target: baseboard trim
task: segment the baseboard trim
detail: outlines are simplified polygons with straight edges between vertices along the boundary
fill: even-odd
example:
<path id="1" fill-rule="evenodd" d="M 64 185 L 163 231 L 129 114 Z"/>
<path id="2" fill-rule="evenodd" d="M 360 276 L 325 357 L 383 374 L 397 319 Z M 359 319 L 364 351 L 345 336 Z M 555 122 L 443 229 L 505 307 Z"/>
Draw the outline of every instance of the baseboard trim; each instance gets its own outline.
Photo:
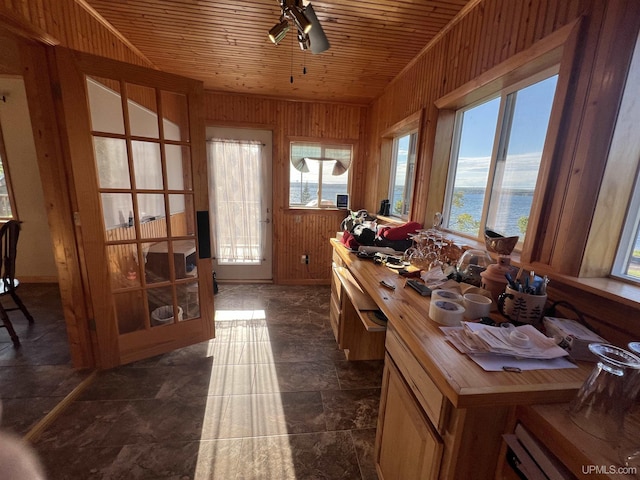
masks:
<path id="1" fill-rule="evenodd" d="M 288 279 L 282 280 L 277 283 L 280 285 L 289 285 L 293 286 L 297 285 L 302 286 L 328 285 L 330 285 L 330 278 L 324 279 Z"/>
<path id="2" fill-rule="evenodd" d="M 95 370 L 77 386 L 65 397 L 44 417 L 37 423 L 24 435 L 23 439 L 30 443 L 34 443 L 50 424 L 59 417 L 64 410 L 94 381 L 97 375 L 97 371 Z"/>
<path id="3" fill-rule="evenodd" d="M 240 279 L 227 279 L 225 280 L 217 280 L 218 285 L 219 284 L 274 284 L 273 280 L 262 280 Z"/>
<path id="4" fill-rule="evenodd" d="M 58 276 L 25 276 L 18 274 L 16 276 L 20 282 L 24 284 L 29 283 L 58 283 Z"/>

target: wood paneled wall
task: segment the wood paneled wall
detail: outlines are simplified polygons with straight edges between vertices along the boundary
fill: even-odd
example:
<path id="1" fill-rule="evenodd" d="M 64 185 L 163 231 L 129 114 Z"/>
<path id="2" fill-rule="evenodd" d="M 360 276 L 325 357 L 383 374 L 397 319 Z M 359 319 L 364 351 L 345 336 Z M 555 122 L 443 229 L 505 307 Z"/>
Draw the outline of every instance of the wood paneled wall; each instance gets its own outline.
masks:
<path id="1" fill-rule="evenodd" d="M 328 284 L 330 278 L 331 250 L 328 238 L 335 237 L 346 211 L 332 210 L 288 209 L 289 181 L 289 141 L 294 140 L 318 140 L 354 142 L 354 164 L 351 176 L 353 194 L 350 202 L 353 208 L 362 208 L 367 176 L 363 170 L 365 153 L 363 140 L 367 125 L 367 108 L 352 105 L 294 102 L 265 98 L 210 92 L 206 93 L 206 119 L 208 125 L 271 129 L 273 133 L 273 182 L 274 282 L 282 284 Z M 300 257 L 304 254 L 309 255 L 309 265 L 301 264 Z"/>
<path id="2" fill-rule="evenodd" d="M 412 114 L 424 108 L 426 116 L 426 129 L 421 132 L 422 154 L 418 164 L 416 197 L 424 199 L 423 207 L 412 214 L 417 221 L 422 221 L 426 212 L 426 202 L 438 110 L 433 106 L 436 100 L 477 77 L 489 69 L 530 47 L 536 42 L 590 10 L 591 1 L 579 0 L 533 0 L 529 1 L 495 0 L 485 0 L 451 26 L 448 31 L 427 47 L 387 88 L 384 94 L 373 103 L 371 111 L 372 125 L 369 148 L 371 153 L 367 159 L 369 166 L 378 165 L 381 160 L 379 152 L 382 132 Z M 366 191 L 366 206 L 373 210 L 382 198 L 382 192 Z"/>
<path id="3" fill-rule="evenodd" d="M 422 222 L 435 212 L 442 209 L 449 150 L 435 144 L 436 130 L 440 113 L 434 102 L 458 88 L 469 84 L 489 70 L 507 62 L 516 55 L 535 50 L 537 42 L 565 27 L 579 24 L 570 40 L 572 54 L 566 74 L 571 81 L 565 97 L 561 99 L 562 113 L 553 133 L 558 137 L 553 153 L 551 174 L 535 235 L 535 242 L 541 245 L 527 254 L 526 260 L 535 265 L 535 271 L 577 276 L 591 226 L 591 221 L 614 127 L 629 62 L 640 24 L 640 3 L 630 0 L 533 0 L 523 1 L 501 0 L 483 0 L 427 47 L 388 87 L 382 96 L 371 105 L 371 123 L 366 170 L 377 169 L 385 159 L 381 157 L 382 132 L 421 109 L 425 119 L 422 126 L 412 218 Z M 560 274 L 550 287 L 550 300 L 567 300 L 583 312 L 588 312 L 587 319 L 609 340 L 621 344 L 630 339 L 637 339 L 640 332 L 632 321 L 640 312 L 633 302 L 618 302 L 610 296 L 563 282 Z M 365 194 L 365 207 L 374 210 L 386 193 L 369 189 Z"/>
<path id="4" fill-rule="evenodd" d="M 29 32 L 31 37 L 52 45 L 61 45 L 69 48 L 126 62 L 153 68 L 151 62 L 119 33 L 111 29 L 90 13 L 92 9 L 87 3 L 82 7 L 83 0 L 64 0 L 46 1 L 24 0 L 0 0 L 0 20 L 6 23 L 9 28 L 20 31 L 20 35 Z"/>

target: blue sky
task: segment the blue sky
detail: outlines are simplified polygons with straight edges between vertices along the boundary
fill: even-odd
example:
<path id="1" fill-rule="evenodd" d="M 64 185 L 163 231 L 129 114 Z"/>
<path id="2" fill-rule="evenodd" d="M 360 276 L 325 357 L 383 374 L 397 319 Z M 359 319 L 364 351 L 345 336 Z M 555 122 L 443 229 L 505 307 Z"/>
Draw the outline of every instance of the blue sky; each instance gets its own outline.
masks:
<path id="1" fill-rule="evenodd" d="M 507 154 L 507 164 L 505 170 L 504 185 L 514 188 L 534 188 L 536 180 L 557 81 L 557 75 L 518 91 Z M 494 140 L 500 105 L 500 98 L 495 98 L 464 112 L 456 182 L 456 186 L 465 187 L 478 187 L 486 185 L 487 176 Z"/>
<path id="2" fill-rule="evenodd" d="M 515 188 L 533 188 L 537 177 L 538 169 L 557 81 L 557 75 L 549 78 L 518 91 L 508 152 L 508 162 L 505 174 L 506 185 Z M 465 112 L 459 155 L 456 185 L 462 187 L 482 187 L 486 185 L 488 171 L 494 140 L 501 98 L 494 98 Z M 403 179 L 406 173 L 406 166 L 409 144 L 409 135 L 401 138 L 398 150 L 397 179 Z M 299 181 L 301 175 L 292 168 L 291 181 Z M 344 182 L 342 178 L 324 178 L 325 183 Z"/>

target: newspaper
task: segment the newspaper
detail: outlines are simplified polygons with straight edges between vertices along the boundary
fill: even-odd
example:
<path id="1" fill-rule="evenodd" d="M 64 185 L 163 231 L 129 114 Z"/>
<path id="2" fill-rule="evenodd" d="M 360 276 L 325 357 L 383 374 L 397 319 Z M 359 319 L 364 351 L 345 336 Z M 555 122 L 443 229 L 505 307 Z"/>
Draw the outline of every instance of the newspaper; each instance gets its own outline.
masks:
<path id="1" fill-rule="evenodd" d="M 567 356 L 567 352 L 556 344 L 554 339 L 546 336 L 530 325 L 525 325 L 516 327 L 510 324 L 509 328 L 490 326 L 479 323 L 463 322 L 462 327 L 440 327 L 447 339 L 461 352 L 467 354 L 483 354 L 490 353 L 528 359 L 552 359 Z"/>

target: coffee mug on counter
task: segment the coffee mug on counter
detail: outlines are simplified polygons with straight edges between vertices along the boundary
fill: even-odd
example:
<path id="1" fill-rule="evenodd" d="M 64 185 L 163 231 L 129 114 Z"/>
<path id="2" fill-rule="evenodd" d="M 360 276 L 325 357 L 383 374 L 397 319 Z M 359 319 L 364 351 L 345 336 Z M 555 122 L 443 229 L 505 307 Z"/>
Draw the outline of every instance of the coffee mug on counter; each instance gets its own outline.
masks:
<path id="1" fill-rule="evenodd" d="M 511 321 L 521 323 L 531 324 L 535 325 L 539 324 L 543 317 L 545 305 L 547 298 L 547 294 L 538 295 L 521 292 L 506 285 L 505 292 L 499 295 L 498 300 L 498 308 L 501 314 Z"/>

